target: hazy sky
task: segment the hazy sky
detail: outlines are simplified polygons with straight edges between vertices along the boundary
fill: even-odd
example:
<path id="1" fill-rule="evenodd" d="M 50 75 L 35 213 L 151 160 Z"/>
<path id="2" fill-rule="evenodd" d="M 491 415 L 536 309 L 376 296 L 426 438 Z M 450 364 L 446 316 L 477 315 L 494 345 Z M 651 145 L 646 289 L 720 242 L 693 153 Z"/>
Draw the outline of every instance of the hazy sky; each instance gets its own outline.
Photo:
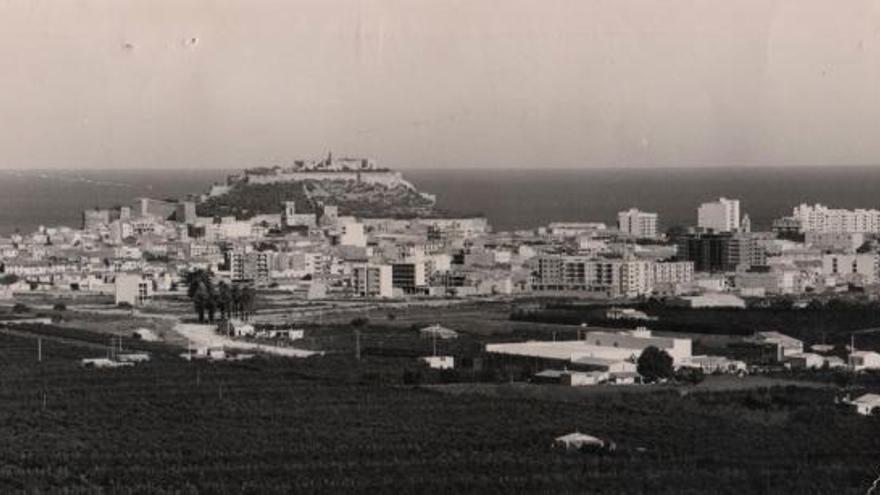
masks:
<path id="1" fill-rule="evenodd" d="M 370 156 L 393 167 L 535 167 L 880 164 L 880 1 L 854 0 L 215 0 L 0 0 L 0 167 L 234 167 L 280 164 L 296 158 L 322 156 L 330 149 L 341 155 Z"/>

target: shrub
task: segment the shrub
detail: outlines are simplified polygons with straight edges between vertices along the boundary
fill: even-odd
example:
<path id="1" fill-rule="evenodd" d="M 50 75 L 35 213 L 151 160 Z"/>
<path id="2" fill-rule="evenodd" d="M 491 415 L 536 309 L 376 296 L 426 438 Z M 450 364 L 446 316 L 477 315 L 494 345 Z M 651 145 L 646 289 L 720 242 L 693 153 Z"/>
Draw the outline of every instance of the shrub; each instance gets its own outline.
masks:
<path id="1" fill-rule="evenodd" d="M 638 360 L 637 365 L 637 370 L 639 374 L 643 376 L 646 381 L 653 382 L 662 379 L 670 378 L 674 375 L 673 361 L 672 357 L 664 351 L 654 346 L 649 346 L 643 351 Z"/>

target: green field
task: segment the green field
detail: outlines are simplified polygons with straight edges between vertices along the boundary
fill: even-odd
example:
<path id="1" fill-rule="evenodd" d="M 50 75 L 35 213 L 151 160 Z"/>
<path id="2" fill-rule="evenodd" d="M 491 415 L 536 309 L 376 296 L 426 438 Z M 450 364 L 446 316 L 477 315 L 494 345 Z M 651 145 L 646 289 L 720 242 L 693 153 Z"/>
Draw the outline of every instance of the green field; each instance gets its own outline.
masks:
<path id="1" fill-rule="evenodd" d="M 865 493 L 880 467 L 880 421 L 839 410 L 832 405 L 834 389 L 786 387 L 681 394 L 660 388 L 644 393 L 609 392 L 573 397 L 551 393 L 535 396 L 482 393 L 478 385 L 462 384 L 456 393 L 406 385 L 403 377 L 415 367 L 414 358 L 382 351 L 398 349 L 417 353 L 429 348 L 428 343 L 402 330 L 382 327 L 364 328 L 364 352 L 360 362 L 354 359 L 350 329 L 339 326 L 312 340 L 313 345 L 327 345 L 332 352 L 324 357 L 299 360 L 261 358 L 237 363 L 186 362 L 176 357 L 177 349 L 125 340 L 125 348 L 149 348 L 156 360 L 133 368 L 105 370 L 79 368 L 78 358 L 100 356 L 103 336 L 77 330 L 35 326 L 27 331 L 43 336 L 43 363 L 36 363 L 36 339 L 0 334 L 0 457 L 0 492 L 135 493 L 302 493 L 307 492 L 490 493 Z M 619 449 L 612 455 L 565 453 L 551 448 L 552 438 L 577 430 L 614 441 Z M 466 340 L 445 348 L 447 352 L 467 352 Z M 63 345 L 52 338 L 67 335 Z"/>

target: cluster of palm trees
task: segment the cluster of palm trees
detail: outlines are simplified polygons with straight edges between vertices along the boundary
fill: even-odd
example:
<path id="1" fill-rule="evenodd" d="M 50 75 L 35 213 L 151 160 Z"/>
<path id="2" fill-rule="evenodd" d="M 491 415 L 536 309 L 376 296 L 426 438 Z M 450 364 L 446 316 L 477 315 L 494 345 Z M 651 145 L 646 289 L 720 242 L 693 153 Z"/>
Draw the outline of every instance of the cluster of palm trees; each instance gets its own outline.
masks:
<path id="1" fill-rule="evenodd" d="M 187 295 L 192 300 L 199 323 L 214 322 L 218 312 L 221 320 L 237 317 L 246 320 L 254 313 L 256 298 L 256 291 L 252 286 L 233 283 L 229 284 L 224 281 L 215 284 L 212 272 L 200 268 L 186 273 L 184 279 L 187 289 Z"/>

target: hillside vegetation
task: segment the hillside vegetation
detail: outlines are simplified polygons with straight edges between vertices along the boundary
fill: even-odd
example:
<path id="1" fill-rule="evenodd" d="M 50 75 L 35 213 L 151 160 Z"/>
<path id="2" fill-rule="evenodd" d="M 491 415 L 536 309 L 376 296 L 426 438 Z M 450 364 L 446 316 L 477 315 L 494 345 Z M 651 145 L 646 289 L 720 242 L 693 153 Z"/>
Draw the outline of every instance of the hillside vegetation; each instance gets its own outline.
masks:
<path id="1" fill-rule="evenodd" d="M 201 216 L 233 216 L 239 219 L 248 219 L 256 215 L 281 213 L 283 201 L 295 201 L 297 213 L 313 213 L 319 203 L 338 206 L 340 215 L 356 215 L 362 217 L 394 217 L 405 218 L 434 215 L 433 202 L 413 190 L 402 185 L 394 187 L 348 180 L 306 180 L 271 184 L 237 184 L 227 194 L 210 198 L 197 206 L 197 213 Z"/>

